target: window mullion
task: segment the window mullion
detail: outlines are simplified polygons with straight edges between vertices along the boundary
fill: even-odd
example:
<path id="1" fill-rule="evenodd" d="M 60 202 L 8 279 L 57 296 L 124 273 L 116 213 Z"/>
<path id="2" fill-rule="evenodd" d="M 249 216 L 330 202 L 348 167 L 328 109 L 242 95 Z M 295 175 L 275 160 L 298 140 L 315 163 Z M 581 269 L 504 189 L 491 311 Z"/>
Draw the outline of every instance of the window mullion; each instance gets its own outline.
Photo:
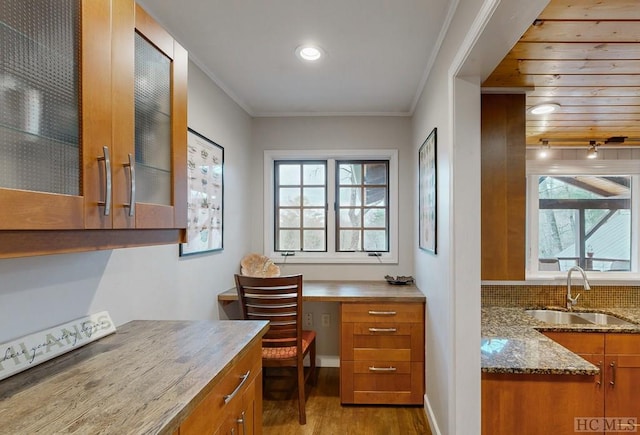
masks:
<path id="1" fill-rule="evenodd" d="M 327 251 L 335 253 L 337 250 L 336 242 L 337 238 L 337 227 L 336 223 L 337 215 L 337 186 L 338 184 L 336 170 L 336 163 L 335 159 L 327 159 L 327 201 L 326 205 L 327 213 Z"/>

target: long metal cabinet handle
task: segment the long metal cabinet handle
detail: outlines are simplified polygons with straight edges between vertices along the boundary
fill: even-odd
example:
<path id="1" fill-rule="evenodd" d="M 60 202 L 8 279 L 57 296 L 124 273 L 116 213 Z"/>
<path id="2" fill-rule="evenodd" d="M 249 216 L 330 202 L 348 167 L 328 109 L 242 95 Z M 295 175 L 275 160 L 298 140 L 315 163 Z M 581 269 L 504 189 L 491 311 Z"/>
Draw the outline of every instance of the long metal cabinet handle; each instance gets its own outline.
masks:
<path id="1" fill-rule="evenodd" d="M 398 314 L 394 311 L 375 311 L 369 310 L 368 313 L 369 315 L 386 316 L 392 316 Z"/>
<path id="2" fill-rule="evenodd" d="M 375 328 L 371 327 L 370 329 L 369 327 L 369 332 L 397 332 L 397 328 Z"/>
<path id="3" fill-rule="evenodd" d="M 242 410 L 241 417 L 236 420 L 237 423 L 242 424 L 242 434 L 244 435 L 248 432 L 246 432 L 245 420 L 245 412 L 243 411 Z"/>
<path id="4" fill-rule="evenodd" d="M 105 184 L 104 201 L 100 201 L 97 203 L 101 206 L 104 206 L 104 215 L 106 216 L 110 215 L 112 190 L 111 166 L 109 149 L 107 146 L 103 146 L 103 156 L 96 158 L 100 161 L 104 160 L 105 164 Z"/>
<path id="5" fill-rule="evenodd" d="M 230 402 L 239 391 L 242 387 L 249 377 L 250 373 L 249 369 L 242 377 L 241 375 L 241 380 L 239 384 L 233 392 L 228 395 L 224 395 L 224 403 L 226 404 Z"/>
<path id="6" fill-rule="evenodd" d="M 130 152 L 129 152 L 128 157 L 129 162 L 124 164 L 125 167 L 129 167 L 130 179 L 130 190 L 129 195 L 130 201 L 128 205 L 125 206 L 129 208 L 129 216 L 132 217 L 135 215 L 136 191 L 135 163 L 135 160 Z"/>
<path id="7" fill-rule="evenodd" d="M 602 361 L 599 361 L 597 365 L 600 370 L 599 375 L 599 380 L 596 382 L 599 387 L 602 383 L 603 379 L 603 372 Z"/>
<path id="8" fill-rule="evenodd" d="M 611 378 L 610 385 L 614 386 L 615 385 L 616 375 L 616 370 L 615 361 L 613 361 L 610 363 L 611 371 Z"/>
<path id="9" fill-rule="evenodd" d="M 395 367 L 369 367 L 369 371 L 376 372 L 394 372 L 398 369 Z"/>

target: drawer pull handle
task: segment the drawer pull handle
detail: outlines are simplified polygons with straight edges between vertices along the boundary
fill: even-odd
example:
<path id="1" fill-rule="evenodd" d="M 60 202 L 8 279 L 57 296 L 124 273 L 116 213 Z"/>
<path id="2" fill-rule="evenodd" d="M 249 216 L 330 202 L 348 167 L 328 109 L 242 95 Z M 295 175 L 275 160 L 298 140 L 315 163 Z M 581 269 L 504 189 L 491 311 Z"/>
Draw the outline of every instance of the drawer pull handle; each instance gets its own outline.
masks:
<path id="1" fill-rule="evenodd" d="M 245 413 L 243 410 L 240 418 L 236 419 L 236 423 L 241 424 L 242 426 L 242 434 L 246 434 L 246 422 Z"/>
<path id="2" fill-rule="evenodd" d="M 610 364 L 611 370 L 611 381 L 609 382 L 611 386 L 614 386 L 616 381 L 616 367 L 615 362 L 611 362 Z"/>
<path id="3" fill-rule="evenodd" d="M 129 208 L 129 213 L 127 214 L 131 217 L 135 216 L 136 193 L 136 183 L 135 160 L 130 152 L 128 155 L 128 163 L 125 163 L 124 166 L 129 168 L 130 179 L 130 183 L 129 196 L 130 200 L 129 204 L 124 206 Z"/>
<path id="4" fill-rule="evenodd" d="M 395 367 L 369 367 L 369 371 L 376 372 L 394 372 L 398 369 Z"/>
<path id="5" fill-rule="evenodd" d="M 104 201 L 98 201 L 98 206 L 104 206 L 104 216 L 109 216 L 111 208 L 112 181 L 111 174 L 111 164 L 109 148 L 107 146 L 103 146 L 103 156 L 97 158 L 98 161 L 104 161 L 105 172 Z"/>
<path id="6" fill-rule="evenodd" d="M 397 314 L 396 311 L 375 311 L 369 310 L 368 313 L 369 315 L 380 316 L 393 316 Z"/>
<path id="7" fill-rule="evenodd" d="M 369 328 L 369 332 L 397 332 L 397 328 L 375 328 L 371 327 L 373 328 Z"/>
<path id="8" fill-rule="evenodd" d="M 250 373 L 249 369 L 245 374 L 241 376 L 241 380 L 239 384 L 236 388 L 231 394 L 227 395 L 224 396 L 224 402 L 225 404 L 229 403 L 240 390 L 249 377 Z"/>
<path id="9" fill-rule="evenodd" d="M 603 372 L 602 361 L 599 361 L 597 365 L 597 366 L 600 370 L 599 371 L 599 379 L 596 383 L 599 387 L 602 383 L 603 379 Z"/>

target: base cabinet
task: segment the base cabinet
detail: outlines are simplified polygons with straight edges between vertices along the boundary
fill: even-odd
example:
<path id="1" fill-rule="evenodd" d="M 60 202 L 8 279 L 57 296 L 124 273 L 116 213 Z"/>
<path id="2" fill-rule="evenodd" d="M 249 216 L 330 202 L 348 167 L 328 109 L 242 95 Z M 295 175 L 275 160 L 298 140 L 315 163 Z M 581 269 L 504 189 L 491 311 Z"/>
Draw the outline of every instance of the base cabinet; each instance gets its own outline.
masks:
<path id="1" fill-rule="evenodd" d="M 257 342 L 232 368 L 225 378 L 212 389 L 196 407 L 180 426 L 178 435 L 262 435 L 262 375 L 261 342 Z"/>
<path id="2" fill-rule="evenodd" d="M 341 303 L 340 384 L 340 396 L 342 404 L 422 404 L 424 392 L 424 303 Z"/>
<path id="3" fill-rule="evenodd" d="M 602 396 L 598 395 L 593 380 L 594 376 L 578 375 L 514 374 L 505 374 L 483 373 L 481 388 L 482 435 L 533 435 L 570 434 L 574 433 L 575 417 L 596 417 L 602 408 Z"/>
<path id="4" fill-rule="evenodd" d="M 633 428 L 627 425 L 634 424 L 640 429 L 640 403 L 637 399 L 637 393 L 640 389 L 640 334 L 614 333 L 582 333 L 560 332 L 544 332 L 548 337 L 581 356 L 600 368 L 600 375 L 595 378 L 595 393 L 603 405 L 597 416 L 606 417 L 603 424 L 614 425 L 621 431 L 628 431 Z M 607 432 L 604 427 L 602 433 Z"/>

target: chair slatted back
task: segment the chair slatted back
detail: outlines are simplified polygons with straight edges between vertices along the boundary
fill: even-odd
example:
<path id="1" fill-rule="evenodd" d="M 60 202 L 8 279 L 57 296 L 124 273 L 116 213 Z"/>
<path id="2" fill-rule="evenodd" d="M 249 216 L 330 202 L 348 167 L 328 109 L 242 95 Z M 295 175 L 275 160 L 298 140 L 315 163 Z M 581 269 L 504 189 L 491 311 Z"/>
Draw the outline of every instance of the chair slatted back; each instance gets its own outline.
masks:
<path id="1" fill-rule="evenodd" d="M 245 276 L 236 274 L 235 278 L 243 319 L 250 320 L 268 320 L 270 324 L 269 329 L 263 338 L 263 347 L 279 347 L 298 346 L 298 354 L 301 354 L 302 320 L 302 275 L 296 275 L 266 278 Z"/>

